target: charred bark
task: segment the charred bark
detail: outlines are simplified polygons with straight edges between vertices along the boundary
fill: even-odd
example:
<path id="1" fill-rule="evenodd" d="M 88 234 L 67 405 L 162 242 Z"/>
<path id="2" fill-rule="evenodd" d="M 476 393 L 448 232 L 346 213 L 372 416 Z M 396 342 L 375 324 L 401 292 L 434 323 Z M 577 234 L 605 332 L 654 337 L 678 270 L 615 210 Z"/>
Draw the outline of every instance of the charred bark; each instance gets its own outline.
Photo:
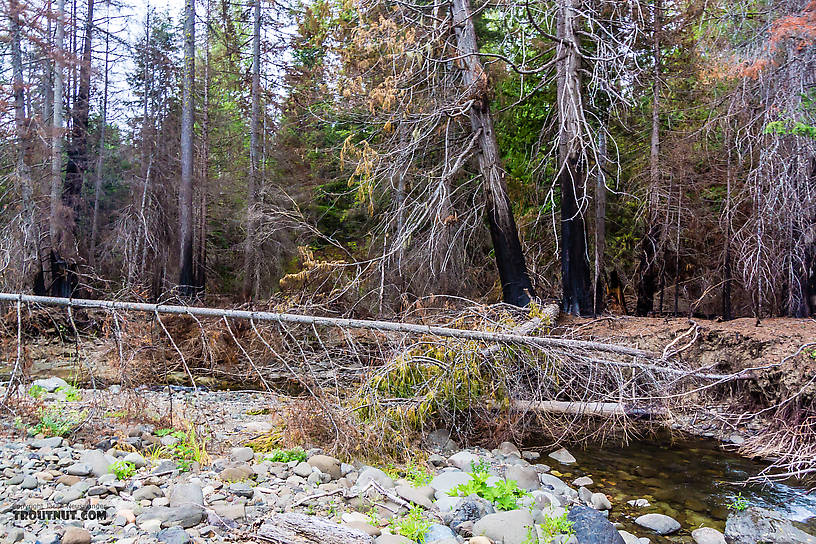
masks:
<path id="1" fill-rule="evenodd" d="M 478 49 L 469 0 L 452 0 L 453 20 L 459 53 L 462 58 L 464 83 L 470 91 L 473 100 L 470 110 L 470 119 L 473 133 L 478 135 L 479 152 L 478 157 L 479 166 L 485 188 L 486 210 L 504 302 L 518 306 L 526 306 L 535 296 L 528 272 L 503 173 L 489 105 L 487 76 L 478 57 Z"/>

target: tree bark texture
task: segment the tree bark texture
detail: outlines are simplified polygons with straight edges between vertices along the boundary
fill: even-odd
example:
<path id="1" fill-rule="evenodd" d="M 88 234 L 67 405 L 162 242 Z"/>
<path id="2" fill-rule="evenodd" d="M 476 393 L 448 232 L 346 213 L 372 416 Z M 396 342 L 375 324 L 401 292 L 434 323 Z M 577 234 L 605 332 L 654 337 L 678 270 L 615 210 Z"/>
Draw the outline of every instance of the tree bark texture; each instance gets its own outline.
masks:
<path id="1" fill-rule="evenodd" d="M 193 151 L 194 105 L 195 51 L 195 0 L 185 0 L 183 76 L 183 87 L 181 121 L 181 176 L 179 194 L 179 287 L 182 296 L 190 296 L 194 295 L 193 246 Z"/>
<path id="2" fill-rule="evenodd" d="M 473 102 L 470 108 L 470 120 L 474 134 L 478 134 L 479 153 L 478 159 L 485 189 L 487 217 L 503 294 L 504 303 L 525 307 L 535 296 L 528 273 L 502 169 L 500 156 L 489 105 L 487 75 L 478 56 L 478 49 L 469 0 L 453 0 L 453 22 L 463 69 L 464 84 L 469 88 Z"/>

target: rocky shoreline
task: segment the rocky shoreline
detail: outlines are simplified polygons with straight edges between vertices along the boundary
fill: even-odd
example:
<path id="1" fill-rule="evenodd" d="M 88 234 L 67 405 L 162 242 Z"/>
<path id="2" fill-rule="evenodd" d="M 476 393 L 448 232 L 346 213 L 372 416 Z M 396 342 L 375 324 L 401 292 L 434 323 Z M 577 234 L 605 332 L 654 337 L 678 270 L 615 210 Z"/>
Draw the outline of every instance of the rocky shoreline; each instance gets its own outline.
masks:
<path id="1" fill-rule="evenodd" d="M 165 393 L 144 391 L 139 394 L 156 411 L 174 409 L 190 421 L 207 421 L 212 434 L 205 451 L 190 430 L 157 428 L 154 424 L 124 422 L 88 441 L 38 435 L 0 440 L 0 533 L 3 542 L 38 542 L 42 544 L 135 543 L 274 542 L 337 542 L 389 544 L 420 542 L 427 544 L 530 544 L 550 542 L 588 544 L 646 544 L 666 537 L 669 541 L 708 544 L 755 542 L 762 531 L 787 535 L 785 542 L 816 542 L 774 513 L 751 507 L 733 513 L 724 533 L 710 527 L 684 527 L 672 517 L 649 511 L 646 499 L 632 496 L 628 506 L 644 510 L 635 520 L 637 535 L 619 525 L 621 504 L 612 504 L 608 495 L 594 491 L 592 477 L 562 478 L 562 472 L 577 460 L 568 450 L 542 452 L 521 450 L 506 441 L 493 450 L 461 449 L 443 428 L 426 436 L 427 462 L 405 467 L 373 467 L 352 459 L 338 460 L 317 449 L 256 452 L 242 444 L 268 429 L 261 412 L 269 409 L 269 398 L 261 394 L 226 392 L 179 394 L 173 406 Z M 111 415 L 125 399 L 120 389 L 74 392 L 55 381 L 41 384 L 44 404 L 57 403 L 63 412 L 93 405 L 96 412 Z M 25 434 L 3 419 L 5 434 Z"/>

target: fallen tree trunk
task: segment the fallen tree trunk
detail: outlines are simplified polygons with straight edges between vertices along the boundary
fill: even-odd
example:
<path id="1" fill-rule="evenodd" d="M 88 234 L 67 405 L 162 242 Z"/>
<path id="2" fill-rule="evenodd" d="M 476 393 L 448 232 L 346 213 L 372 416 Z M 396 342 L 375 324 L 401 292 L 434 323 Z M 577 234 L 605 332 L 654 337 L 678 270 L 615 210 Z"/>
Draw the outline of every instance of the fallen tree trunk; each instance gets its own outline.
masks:
<path id="1" fill-rule="evenodd" d="M 293 513 L 273 513 L 265 518 L 257 534 L 257 539 L 275 544 L 369 544 L 373 543 L 373 538 L 364 532 L 341 525 L 326 518 Z"/>
<path id="2" fill-rule="evenodd" d="M 553 401 L 532 401 L 512 400 L 510 406 L 512 410 L 524 412 L 538 412 L 586 416 L 596 416 L 609 418 L 620 417 L 648 418 L 665 416 L 665 411 L 659 409 L 639 408 L 619 403 L 593 402 Z"/>

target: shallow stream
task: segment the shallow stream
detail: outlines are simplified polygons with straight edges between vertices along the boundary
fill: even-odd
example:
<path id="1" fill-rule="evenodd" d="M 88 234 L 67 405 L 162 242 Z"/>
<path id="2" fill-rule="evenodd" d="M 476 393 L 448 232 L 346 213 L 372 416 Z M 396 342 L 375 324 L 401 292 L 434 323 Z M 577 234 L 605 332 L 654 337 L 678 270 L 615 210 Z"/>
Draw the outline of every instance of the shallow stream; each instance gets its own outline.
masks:
<path id="1" fill-rule="evenodd" d="M 541 462 L 551 465 L 553 473 L 568 483 L 580 476 L 589 476 L 595 481 L 591 491 L 601 491 L 609 496 L 613 505 L 609 520 L 622 523 L 625 529 L 637 535 L 650 538 L 653 543 L 679 542 L 692 543 L 690 531 L 704 525 L 724 531 L 725 522 L 738 494 L 750 504 L 778 511 L 797 523 L 801 529 L 816 535 L 816 493 L 808 495 L 801 483 L 744 484 L 748 478 L 761 472 L 765 465 L 722 450 L 718 443 L 696 439 L 689 439 L 673 442 L 666 439 L 659 441 L 638 441 L 622 447 L 608 446 L 571 450 L 578 461 L 575 465 L 563 465 L 543 455 Z M 653 512 L 672 516 L 682 524 L 682 531 L 670 537 L 660 537 L 634 524 L 636 516 Z M 649 508 L 635 508 L 628 505 L 627 501 L 644 497 L 652 504 Z"/>

